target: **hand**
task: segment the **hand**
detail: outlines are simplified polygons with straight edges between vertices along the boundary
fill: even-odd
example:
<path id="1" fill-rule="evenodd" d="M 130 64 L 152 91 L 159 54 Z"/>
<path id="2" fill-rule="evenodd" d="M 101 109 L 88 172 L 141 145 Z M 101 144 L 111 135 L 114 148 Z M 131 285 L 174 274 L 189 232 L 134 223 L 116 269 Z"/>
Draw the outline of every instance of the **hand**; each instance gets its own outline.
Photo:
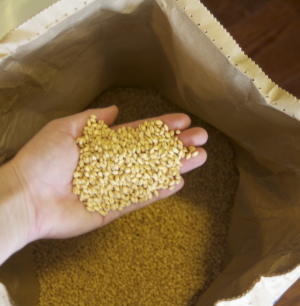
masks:
<path id="1" fill-rule="evenodd" d="M 10 173 L 11 178 L 20 194 L 19 203 L 11 205 L 11 209 L 18 209 L 18 227 L 22 232 L 23 246 L 32 241 L 45 238 L 66 238 L 79 235 L 100 227 L 128 212 L 141 208 L 155 201 L 169 196 L 181 189 L 183 185 L 183 180 L 171 191 L 167 189 L 159 191 L 159 196 L 145 202 L 131 205 L 120 211 L 109 212 L 105 217 L 98 213 L 87 212 L 84 206 L 72 192 L 72 184 L 73 174 L 79 158 L 79 151 L 75 139 L 80 136 L 90 114 L 95 114 L 98 120 L 104 120 L 106 124 L 111 125 L 117 116 L 118 109 L 113 106 L 105 109 L 93 109 L 71 116 L 53 121 L 48 124 L 22 148 L 16 156 L 6 165 L 6 173 Z M 201 146 L 207 141 L 207 133 L 201 128 L 187 129 L 190 124 L 189 116 L 182 114 L 172 114 L 159 117 L 172 130 L 184 130 L 178 137 L 185 146 Z M 181 174 L 187 172 L 203 164 L 206 159 L 206 153 L 204 149 L 198 147 L 199 155 L 189 160 L 182 160 Z M 126 126 L 136 127 L 146 120 L 126 124 Z M 22 247 L 21 241 L 18 248 Z M 18 202 L 14 198 L 14 203 Z M 6 225 L 1 224 L 1 228 Z M 0 249 L 2 248 L 0 240 Z"/>

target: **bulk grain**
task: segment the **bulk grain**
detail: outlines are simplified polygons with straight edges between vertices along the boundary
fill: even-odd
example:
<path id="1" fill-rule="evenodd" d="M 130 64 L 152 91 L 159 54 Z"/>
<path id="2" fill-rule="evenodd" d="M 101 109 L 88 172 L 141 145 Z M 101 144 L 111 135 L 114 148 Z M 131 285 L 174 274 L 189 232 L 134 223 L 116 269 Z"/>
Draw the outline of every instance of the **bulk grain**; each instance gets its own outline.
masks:
<path id="1" fill-rule="evenodd" d="M 219 274 L 224 256 L 226 237 L 232 204 L 238 180 L 238 176 L 233 163 L 233 151 L 227 140 L 221 133 L 204 122 L 191 116 L 193 126 L 202 126 L 208 131 L 209 140 L 205 147 L 208 153 L 208 159 L 205 165 L 183 176 L 185 180 L 185 186 L 181 191 L 171 197 L 124 216 L 100 229 L 76 238 L 65 240 L 45 240 L 34 243 L 34 258 L 40 285 L 40 306 L 59 305 L 194 305 L 199 297 Z M 118 124 L 174 112 L 182 112 L 175 105 L 167 101 L 157 93 L 149 90 L 126 88 L 111 90 L 101 95 L 99 99 L 92 103 L 91 107 L 103 107 L 115 103 L 119 108 Z"/>
<path id="2" fill-rule="evenodd" d="M 109 211 L 121 210 L 131 204 L 135 204 L 149 200 L 154 196 L 158 197 L 158 190 L 163 189 L 173 190 L 175 184 L 179 184 L 181 180 L 180 169 L 182 165 L 181 159 L 186 158 L 187 160 L 198 155 L 195 146 L 184 147 L 182 142 L 177 137 L 180 131 L 169 131 L 169 127 L 160 120 L 146 121 L 135 129 L 131 127 L 123 127 L 116 130 L 111 129 L 101 120 L 97 121 L 95 115 L 91 115 L 83 131 L 83 135 L 77 138 L 77 143 L 80 149 L 79 161 L 73 175 L 73 192 L 84 204 L 87 210 L 92 212 L 97 211 L 105 217 Z"/>

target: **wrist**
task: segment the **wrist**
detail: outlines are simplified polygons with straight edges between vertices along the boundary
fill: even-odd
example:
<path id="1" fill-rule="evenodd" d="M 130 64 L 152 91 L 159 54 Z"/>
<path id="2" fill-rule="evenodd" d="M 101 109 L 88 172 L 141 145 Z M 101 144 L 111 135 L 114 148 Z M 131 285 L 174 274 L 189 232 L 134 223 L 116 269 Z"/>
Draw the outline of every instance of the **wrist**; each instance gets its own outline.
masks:
<path id="1" fill-rule="evenodd" d="M 0 251 L 0 265 L 9 257 L 14 253 L 24 247 L 28 243 L 30 242 L 30 220 L 26 197 L 26 193 L 21 183 L 12 161 L 10 161 L 0 167 Z"/>

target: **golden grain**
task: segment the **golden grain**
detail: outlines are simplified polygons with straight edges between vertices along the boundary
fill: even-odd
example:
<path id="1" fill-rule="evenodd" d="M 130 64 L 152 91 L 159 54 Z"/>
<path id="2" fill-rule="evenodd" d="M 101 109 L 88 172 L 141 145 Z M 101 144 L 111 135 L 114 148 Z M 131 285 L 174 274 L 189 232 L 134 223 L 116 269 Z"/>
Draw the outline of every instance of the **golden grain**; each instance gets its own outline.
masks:
<path id="1" fill-rule="evenodd" d="M 123 200 L 123 196 L 119 191 L 119 187 L 125 185 L 126 189 L 122 192 L 127 195 L 131 195 L 130 199 L 132 203 L 137 203 L 145 201 L 152 198 L 152 192 L 157 198 L 158 194 L 157 189 L 173 189 L 175 184 L 179 184 L 178 175 L 180 178 L 181 157 L 185 155 L 184 150 L 189 151 L 187 154 L 187 159 L 191 158 L 191 152 L 195 151 L 194 147 L 185 148 L 180 140 L 175 136 L 179 132 L 170 131 L 167 125 L 160 120 L 151 121 L 145 122 L 136 129 L 122 127 L 116 131 L 109 129 L 107 125 L 101 120 L 97 123 L 95 115 L 90 115 L 86 125 L 83 130 L 83 136 L 76 139 L 80 150 L 80 155 L 78 165 L 73 175 L 73 184 L 77 186 L 72 190 L 90 211 L 103 212 L 114 211 L 120 207 L 124 206 Z M 90 197 L 94 195 L 103 196 L 103 201 L 91 201 Z M 118 177 L 124 173 L 129 175 L 121 179 Z M 84 177 L 87 179 L 81 182 L 77 179 L 79 177 Z M 151 140 L 151 144 L 146 144 L 145 139 Z M 95 152 L 101 151 L 101 154 Z M 109 207 L 104 205 L 109 204 Z"/>
<path id="2" fill-rule="evenodd" d="M 200 152 L 196 151 L 191 154 L 193 156 L 191 157 L 196 157 L 199 153 Z"/>
<path id="3" fill-rule="evenodd" d="M 234 155 L 230 144 L 222 134 L 204 122 L 192 116 L 193 126 L 203 126 L 208 132 L 210 140 L 205 149 L 210 157 L 205 166 L 184 174 L 185 184 L 184 188 L 172 196 L 129 214 L 125 215 L 102 228 L 72 239 L 39 241 L 34 243 L 34 258 L 40 286 L 39 306 L 58 305 L 87 305 L 91 306 L 114 305 L 141 305 L 145 306 L 162 305 L 182 305 L 189 306 L 196 305 L 198 299 L 215 279 L 222 268 L 227 232 L 238 176 L 233 163 Z M 103 107 L 114 104 L 118 105 L 120 112 L 116 124 L 121 124 L 143 118 L 149 118 L 166 113 L 177 113 L 182 111 L 153 91 L 138 89 L 114 89 L 103 94 L 97 104 L 91 107 Z M 123 200 L 119 211 L 130 205 L 129 195 L 122 195 L 122 189 L 129 178 L 124 173 L 119 176 L 124 183 L 120 190 Z M 148 139 L 149 147 L 160 143 Z M 148 165 L 152 168 L 157 165 L 153 159 Z M 145 193 L 155 196 L 150 187 Z M 99 212 L 103 215 L 110 214 L 102 208 Z M 103 178 L 100 184 L 104 187 L 107 181 Z M 82 180 L 88 184 L 88 180 L 85 176 Z M 102 199 L 102 195 L 96 195 L 96 199 Z M 180 182 L 181 176 L 174 178 Z"/>

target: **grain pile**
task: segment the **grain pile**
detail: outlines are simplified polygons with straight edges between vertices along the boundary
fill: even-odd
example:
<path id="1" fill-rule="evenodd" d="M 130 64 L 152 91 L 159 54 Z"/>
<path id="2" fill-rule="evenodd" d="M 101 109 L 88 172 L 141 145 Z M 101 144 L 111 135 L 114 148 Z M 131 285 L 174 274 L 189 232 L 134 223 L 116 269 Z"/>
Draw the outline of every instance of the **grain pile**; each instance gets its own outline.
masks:
<path id="1" fill-rule="evenodd" d="M 206 123 L 192 117 L 193 126 L 202 126 L 208 131 L 209 140 L 205 148 L 208 153 L 208 160 L 204 166 L 184 176 L 185 182 L 184 188 L 174 196 L 155 203 L 145 208 L 124 216 L 100 229 L 80 237 L 61 241 L 48 240 L 35 242 L 35 261 L 41 288 L 39 306 L 59 305 L 194 305 L 198 297 L 211 283 L 220 271 L 224 253 L 224 248 L 230 213 L 237 184 L 238 178 L 233 162 L 233 151 L 225 137 Z M 155 116 L 180 110 L 153 91 L 138 89 L 116 89 L 103 94 L 93 105 L 99 107 L 115 104 L 119 107 L 120 113 L 117 124 Z"/>
<path id="2" fill-rule="evenodd" d="M 93 212 L 97 211 L 105 217 L 109 211 L 122 210 L 127 206 L 149 200 L 154 196 L 158 197 L 158 190 L 163 189 L 173 190 L 175 185 L 181 182 L 180 167 L 182 166 L 181 159 L 186 158 L 187 160 L 198 155 L 198 152 L 194 146 L 184 147 L 182 142 L 177 137 L 180 131 L 169 131 L 169 127 L 160 120 L 146 121 L 135 129 L 124 126 L 116 131 L 108 127 L 103 120 L 96 121 L 96 115 L 91 115 L 83 131 L 83 135 L 76 140 L 80 150 L 79 161 L 73 175 L 73 193 L 77 195 L 88 211 Z"/>

